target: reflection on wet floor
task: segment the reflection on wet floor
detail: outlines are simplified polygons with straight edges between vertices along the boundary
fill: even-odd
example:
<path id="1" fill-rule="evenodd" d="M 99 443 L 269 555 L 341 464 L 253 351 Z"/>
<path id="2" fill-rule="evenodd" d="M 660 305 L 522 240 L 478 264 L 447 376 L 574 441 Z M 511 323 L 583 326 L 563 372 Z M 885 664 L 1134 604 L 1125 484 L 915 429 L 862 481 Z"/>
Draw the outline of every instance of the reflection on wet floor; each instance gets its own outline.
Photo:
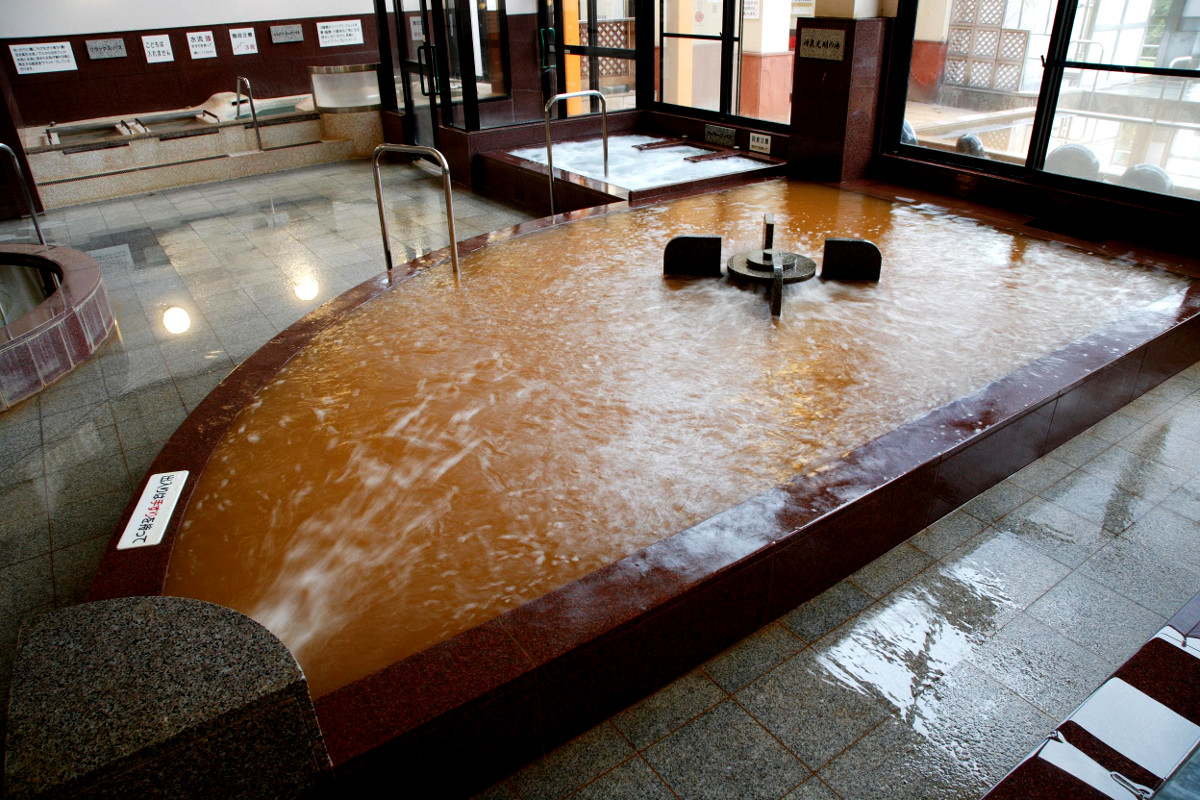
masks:
<path id="1" fill-rule="evenodd" d="M 548 798 L 779 798 L 807 800 L 838 798 L 979 798 L 1200 589 L 1200 368 L 1197 364 L 944 518 L 835 586 L 668 686 L 477 796 L 481 800 Z"/>

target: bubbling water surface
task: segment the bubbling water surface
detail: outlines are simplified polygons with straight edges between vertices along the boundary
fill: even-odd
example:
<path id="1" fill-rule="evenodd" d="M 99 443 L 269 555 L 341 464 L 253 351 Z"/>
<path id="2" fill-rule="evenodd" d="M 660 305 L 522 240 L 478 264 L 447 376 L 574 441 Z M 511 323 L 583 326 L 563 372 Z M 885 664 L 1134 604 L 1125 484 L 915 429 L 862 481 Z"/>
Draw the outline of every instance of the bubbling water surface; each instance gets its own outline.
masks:
<path id="1" fill-rule="evenodd" d="M 200 477 L 173 555 L 166 590 L 239 609 L 267 626 L 297 655 L 316 697 L 454 635 L 670 535 L 990 382 L 1187 283 L 1184 279 L 998 230 L 932 207 L 896 204 L 820 186 L 775 181 L 584 220 L 491 245 L 463 259 L 458 282 L 444 264 L 369 302 L 311 342 L 241 413 Z M 877 242 L 884 256 L 880 284 L 805 283 L 786 287 L 782 318 L 771 320 L 763 290 L 737 288 L 723 281 L 663 279 L 662 250 L 671 236 L 723 233 L 724 258 L 759 244 L 763 212 L 775 213 L 777 246 L 818 258 L 825 237 L 863 237 Z"/>
<path id="2" fill-rule="evenodd" d="M 609 167 L 607 177 L 604 171 L 603 144 L 601 139 L 561 142 L 553 145 L 554 167 L 634 191 L 694 181 L 762 168 L 765 162 L 737 155 L 695 162 L 685 161 L 689 157 L 712 154 L 712 150 L 686 144 L 642 151 L 636 149 L 636 145 L 665 141 L 658 137 L 638 135 L 622 135 L 609 138 Z M 512 151 L 512 155 L 544 166 L 548 161 L 546 147 L 532 147 Z"/>

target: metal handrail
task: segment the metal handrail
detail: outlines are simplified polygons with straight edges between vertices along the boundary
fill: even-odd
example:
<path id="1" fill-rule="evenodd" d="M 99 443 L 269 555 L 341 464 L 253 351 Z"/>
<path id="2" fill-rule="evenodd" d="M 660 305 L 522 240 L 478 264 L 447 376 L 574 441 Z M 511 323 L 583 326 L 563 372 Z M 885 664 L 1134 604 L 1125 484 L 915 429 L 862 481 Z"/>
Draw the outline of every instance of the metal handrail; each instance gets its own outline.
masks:
<path id="1" fill-rule="evenodd" d="M 8 145 L 0 143 L 0 149 L 7 153 L 10 158 L 19 183 L 21 187 L 28 210 L 40 243 L 45 246 L 47 242 L 37 217 L 37 212 L 29 188 L 22 171 L 17 155 Z"/>
<path id="2" fill-rule="evenodd" d="M 550 192 L 550 211 L 552 218 L 555 214 L 554 201 L 554 185 L 550 120 L 550 110 L 555 102 L 566 99 L 582 97 L 597 97 L 601 100 L 603 157 L 604 177 L 608 178 L 608 145 L 607 122 L 607 104 L 605 96 L 597 90 L 580 91 L 553 95 L 545 104 L 544 110 L 547 150 L 547 161 Z"/>
<path id="3" fill-rule="evenodd" d="M 259 151 L 264 151 L 256 111 L 255 103 L 250 82 L 247 78 L 238 75 L 235 89 L 236 93 L 235 108 L 236 108 L 235 121 L 240 119 L 241 109 L 241 88 L 244 82 L 246 89 L 246 95 L 249 101 L 253 124 Z"/>
<path id="4" fill-rule="evenodd" d="M 393 267 L 387 221 L 383 201 L 379 162 L 384 153 L 402 153 L 424 155 L 434 160 L 441 169 L 445 196 L 452 266 L 457 275 L 459 265 L 449 166 L 441 152 L 433 148 L 417 145 L 380 144 L 374 151 L 372 163 L 386 264 L 389 274 Z"/>

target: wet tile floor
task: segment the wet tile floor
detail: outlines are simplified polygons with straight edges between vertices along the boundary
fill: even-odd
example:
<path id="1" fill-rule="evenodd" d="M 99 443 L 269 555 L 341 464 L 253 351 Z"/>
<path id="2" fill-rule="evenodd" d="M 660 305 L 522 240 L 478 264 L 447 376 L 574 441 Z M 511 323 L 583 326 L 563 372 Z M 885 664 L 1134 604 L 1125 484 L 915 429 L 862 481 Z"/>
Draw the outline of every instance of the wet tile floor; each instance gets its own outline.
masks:
<path id="1" fill-rule="evenodd" d="M 855 574 L 652 696 L 490 788 L 480 798 L 965 798 L 977 798 L 1200 588 L 1200 369 L 1198 363 Z M 25 616 L 82 600 L 110 531 L 139 477 L 181 420 L 236 364 L 301 315 L 383 269 L 377 214 L 368 165 L 353 161 L 50 212 L 43 224 L 51 241 L 97 254 L 122 332 L 73 375 L 0 418 L 0 689 L 5 693 L 17 625 Z M 384 172 L 397 260 L 445 245 L 439 181 L 417 167 L 394 167 Z M 463 238 L 529 219 L 527 212 L 456 191 L 457 232 Z M 172 305 L 186 309 L 193 324 L 183 335 L 167 334 L 160 320 Z M 0 222 L 0 241 L 30 241 L 29 224 Z"/>
<path id="2" fill-rule="evenodd" d="M 791 800 L 980 797 L 1200 589 L 1200 364 L 1196 364 L 949 515 L 853 575 L 656 693 L 476 796 L 476 800 L 556 800 L 560 798 L 785 798 Z"/>

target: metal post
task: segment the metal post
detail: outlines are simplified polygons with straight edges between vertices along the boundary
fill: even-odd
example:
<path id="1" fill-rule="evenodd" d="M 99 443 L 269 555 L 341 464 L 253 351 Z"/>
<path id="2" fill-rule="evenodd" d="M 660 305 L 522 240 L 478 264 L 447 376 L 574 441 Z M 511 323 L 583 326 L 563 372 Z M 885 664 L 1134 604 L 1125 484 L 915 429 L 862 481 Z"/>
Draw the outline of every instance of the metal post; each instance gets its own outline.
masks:
<path id="1" fill-rule="evenodd" d="M 237 95 L 235 103 L 236 111 L 235 120 L 240 119 L 241 105 L 241 87 L 244 82 L 246 89 L 246 95 L 249 102 L 256 139 L 259 151 L 264 150 L 261 138 L 254 99 L 250 82 L 247 78 L 239 76 L 237 80 L 236 93 Z"/>
<path id="2" fill-rule="evenodd" d="M 414 154 L 427 156 L 435 161 L 441 169 L 445 196 L 452 266 L 456 275 L 459 267 L 449 166 L 443 155 L 434 148 L 417 145 L 382 144 L 375 149 L 372 163 L 386 264 L 386 268 L 390 272 L 393 266 L 386 215 L 384 208 L 379 164 L 383 154 L 388 152 Z"/>
<path id="3" fill-rule="evenodd" d="M 22 171 L 16 153 L 7 145 L 0 143 L 0 149 L 7 153 L 11 160 L 14 170 L 23 193 L 25 202 L 27 206 L 39 241 L 42 245 L 46 245 L 47 241 L 39 223 L 35 206 L 29 188 Z"/>
<path id="4" fill-rule="evenodd" d="M 550 197 L 550 205 L 551 217 L 555 215 L 554 200 L 554 186 L 550 118 L 550 111 L 554 103 L 566 99 L 581 97 L 597 97 L 601 100 L 602 122 L 603 166 L 605 179 L 608 177 L 608 145 L 607 122 L 607 105 L 605 96 L 601 92 L 594 90 L 585 90 L 576 92 L 557 94 L 553 95 L 546 103 L 544 109 L 547 149 L 547 163 L 549 175 Z"/>

